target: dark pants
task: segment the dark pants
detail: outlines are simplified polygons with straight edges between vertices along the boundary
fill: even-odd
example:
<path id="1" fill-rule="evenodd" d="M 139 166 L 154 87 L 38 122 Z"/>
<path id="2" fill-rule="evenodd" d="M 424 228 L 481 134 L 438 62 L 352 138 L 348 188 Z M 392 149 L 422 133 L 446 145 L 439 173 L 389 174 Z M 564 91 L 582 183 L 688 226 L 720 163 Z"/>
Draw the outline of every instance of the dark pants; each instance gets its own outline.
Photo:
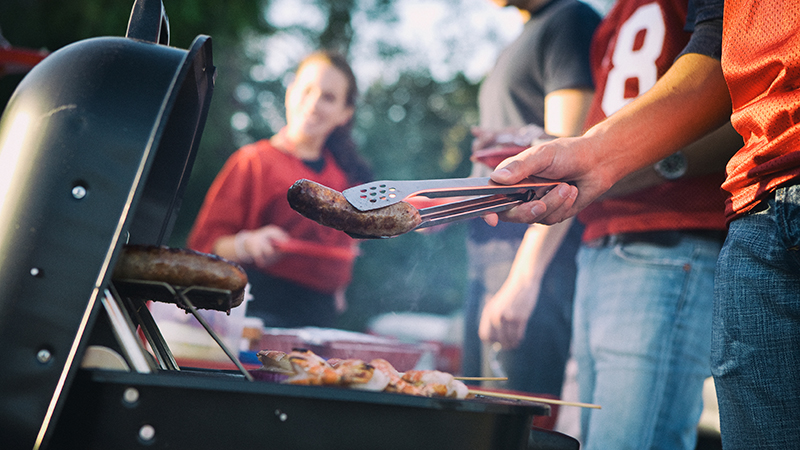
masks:
<path id="1" fill-rule="evenodd" d="M 533 393 L 560 396 L 570 347 L 573 297 L 576 271 L 575 258 L 583 227 L 575 220 L 543 276 L 542 284 L 536 306 L 529 319 L 525 336 L 517 348 L 499 351 L 496 356 L 497 363 L 508 378 L 504 388 Z M 484 268 L 472 271 L 465 306 L 465 331 L 462 361 L 462 369 L 465 376 L 481 376 L 482 359 L 494 355 L 482 355 L 482 347 L 477 332 L 484 301 L 499 285 L 496 280 L 486 280 L 485 276 L 496 276 Z M 506 238 L 514 242 L 512 253 L 507 257 L 512 260 L 526 227 L 518 229 L 522 234 L 507 234 Z M 473 241 L 470 245 L 476 250 L 470 253 L 470 259 L 481 258 L 481 247 L 486 248 L 488 241 L 480 242 Z M 486 224 L 475 224 L 480 227 Z"/>

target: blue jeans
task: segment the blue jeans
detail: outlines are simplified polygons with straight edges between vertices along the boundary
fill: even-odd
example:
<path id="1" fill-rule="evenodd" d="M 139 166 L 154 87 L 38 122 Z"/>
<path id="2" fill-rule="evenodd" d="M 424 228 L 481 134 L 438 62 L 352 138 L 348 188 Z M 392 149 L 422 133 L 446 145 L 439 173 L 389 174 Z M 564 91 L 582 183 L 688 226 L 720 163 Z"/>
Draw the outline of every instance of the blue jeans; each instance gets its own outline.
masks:
<path id="1" fill-rule="evenodd" d="M 708 239 L 681 232 L 662 232 L 671 238 L 670 244 L 616 240 L 613 236 L 602 245 L 584 244 L 579 251 L 573 330 L 573 352 L 578 365 L 577 379 L 581 401 L 602 405 L 602 409 L 583 409 L 581 419 L 583 450 L 695 449 L 697 435 L 696 428 L 702 409 L 702 385 L 710 373 L 709 365 L 713 300 L 714 267 L 722 243 L 720 239 Z"/>
<path id="2" fill-rule="evenodd" d="M 715 314 L 713 327 L 712 366 L 720 407 L 722 437 L 724 449 L 775 449 L 800 448 L 800 186 L 790 186 L 779 189 L 751 213 L 732 222 L 728 238 L 720 255 L 717 271 Z"/>

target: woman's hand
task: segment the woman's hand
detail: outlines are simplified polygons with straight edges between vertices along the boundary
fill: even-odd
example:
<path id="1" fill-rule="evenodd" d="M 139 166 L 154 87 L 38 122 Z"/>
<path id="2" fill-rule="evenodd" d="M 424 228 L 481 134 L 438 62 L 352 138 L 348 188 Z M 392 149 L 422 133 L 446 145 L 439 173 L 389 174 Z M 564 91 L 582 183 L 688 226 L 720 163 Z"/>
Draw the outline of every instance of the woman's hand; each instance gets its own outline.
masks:
<path id="1" fill-rule="evenodd" d="M 289 238 L 288 233 L 279 227 L 274 225 L 267 225 L 255 230 L 245 230 L 238 232 L 234 239 L 234 247 L 237 260 L 244 263 L 252 263 L 261 269 L 267 267 L 278 261 L 282 255 L 274 244 L 277 242 L 286 242 Z"/>

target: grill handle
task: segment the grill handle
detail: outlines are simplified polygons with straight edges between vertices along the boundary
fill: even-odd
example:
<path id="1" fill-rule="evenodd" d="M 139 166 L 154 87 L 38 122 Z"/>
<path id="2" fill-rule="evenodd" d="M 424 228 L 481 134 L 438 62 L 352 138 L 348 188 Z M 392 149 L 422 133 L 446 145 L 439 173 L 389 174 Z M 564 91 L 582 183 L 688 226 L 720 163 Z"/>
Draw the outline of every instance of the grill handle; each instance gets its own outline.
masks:
<path id="1" fill-rule="evenodd" d="M 169 21 L 162 0 L 135 0 L 129 21 L 126 36 L 128 38 L 165 45 L 169 45 Z"/>

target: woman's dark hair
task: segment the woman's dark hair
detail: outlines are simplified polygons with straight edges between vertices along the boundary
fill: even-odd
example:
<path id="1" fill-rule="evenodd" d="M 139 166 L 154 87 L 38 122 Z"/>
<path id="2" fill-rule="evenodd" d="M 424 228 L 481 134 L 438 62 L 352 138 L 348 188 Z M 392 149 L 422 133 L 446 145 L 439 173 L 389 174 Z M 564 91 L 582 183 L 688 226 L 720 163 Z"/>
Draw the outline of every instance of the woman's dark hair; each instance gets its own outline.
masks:
<path id="1" fill-rule="evenodd" d="M 325 145 L 331 152 L 335 160 L 345 173 L 351 183 L 356 184 L 372 181 L 375 177 L 369 164 L 358 151 L 357 146 L 352 136 L 352 131 L 355 118 L 355 113 L 352 118 L 345 124 L 338 127 L 333 130 L 326 141 Z M 348 84 L 346 96 L 346 105 L 355 108 L 358 94 L 357 83 L 355 76 L 345 57 L 338 53 L 328 50 L 321 50 L 310 54 L 302 60 L 298 66 L 298 71 L 308 62 L 316 60 L 322 60 L 329 63 L 346 77 Z"/>

